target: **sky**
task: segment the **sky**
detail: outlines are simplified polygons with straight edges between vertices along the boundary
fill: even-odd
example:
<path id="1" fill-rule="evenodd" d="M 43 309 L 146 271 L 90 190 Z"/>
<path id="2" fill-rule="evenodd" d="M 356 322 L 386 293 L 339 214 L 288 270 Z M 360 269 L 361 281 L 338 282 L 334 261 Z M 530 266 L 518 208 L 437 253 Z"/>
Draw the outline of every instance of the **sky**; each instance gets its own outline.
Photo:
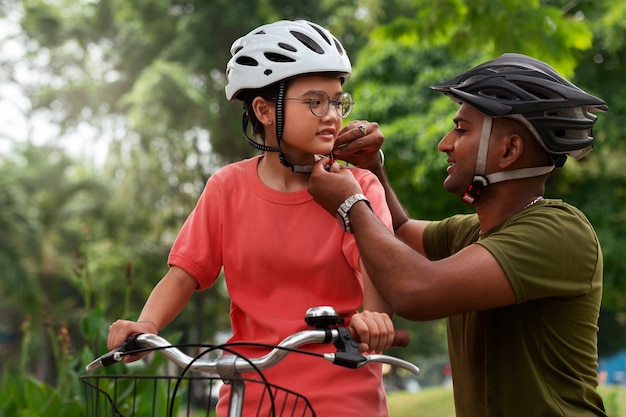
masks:
<path id="1" fill-rule="evenodd" d="M 5 70 L 3 70 L 0 82 L 0 153 L 5 154 L 11 146 L 13 141 L 23 140 L 27 137 L 28 131 L 27 123 L 20 109 L 24 109 L 28 105 L 28 101 L 21 93 L 17 86 L 8 82 Z M 9 14 L 7 17 L 0 19 L 0 56 L 3 61 L 15 60 L 20 58 L 23 53 L 23 49 L 19 42 L 10 39 L 18 34 L 20 30 L 20 26 L 16 23 L 17 16 Z"/>

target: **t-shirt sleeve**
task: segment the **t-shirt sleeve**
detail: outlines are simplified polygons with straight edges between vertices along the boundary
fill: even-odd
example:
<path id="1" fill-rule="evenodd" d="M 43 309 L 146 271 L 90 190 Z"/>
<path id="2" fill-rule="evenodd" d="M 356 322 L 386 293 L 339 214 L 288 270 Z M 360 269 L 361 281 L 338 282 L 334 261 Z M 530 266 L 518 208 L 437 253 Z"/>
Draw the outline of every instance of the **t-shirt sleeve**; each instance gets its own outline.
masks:
<path id="1" fill-rule="evenodd" d="M 221 209 L 223 205 L 218 203 L 221 199 L 221 188 L 217 176 L 213 175 L 208 181 L 195 207 L 184 223 L 173 245 L 168 258 L 168 265 L 173 266 L 178 266 L 194 277 L 198 284 L 198 289 L 204 289 L 212 285 L 218 277 L 222 267 L 222 227 L 222 216 Z"/>
<path id="2" fill-rule="evenodd" d="M 432 221 L 426 226 L 422 239 L 426 257 L 431 260 L 440 260 L 452 255 L 461 250 L 478 239 L 480 230 L 480 226 L 476 215 L 465 215 L 461 214 L 452 216 L 440 221 Z"/>
<path id="3" fill-rule="evenodd" d="M 574 297 L 586 294 L 591 290 L 596 269 L 602 264 L 598 261 L 601 256 L 600 246 L 592 227 L 583 215 L 573 207 L 565 205 L 546 205 L 537 207 L 525 214 L 512 218 L 500 230 L 477 242 L 491 252 L 503 269 L 513 288 L 519 303 L 545 297 Z"/>
<path id="4" fill-rule="evenodd" d="M 363 191 L 363 193 L 369 200 L 373 210 L 376 215 L 380 220 L 389 230 L 393 230 L 391 214 L 386 202 L 384 188 L 376 176 L 367 170 L 354 168 L 352 170 L 355 177 L 359 182 Z"/>
<path id="5" fill-rule="evenodd" d="M 392 220 L 391 214 L 386 202 L 384 189 L 377 177 L 368 170 L 356 168 L 350 168 L 353 174 L 359 183 L 364 194 L 370 202 L 373 211 L 382 223 L 391 231 L 393 231 Z M 350 264 L 356 271 L 360 273 L 360 263 L 359 265 L 360 254 L 354 236 L 346 233 L 344 237 L 342 248 L 344 253 Z"/>

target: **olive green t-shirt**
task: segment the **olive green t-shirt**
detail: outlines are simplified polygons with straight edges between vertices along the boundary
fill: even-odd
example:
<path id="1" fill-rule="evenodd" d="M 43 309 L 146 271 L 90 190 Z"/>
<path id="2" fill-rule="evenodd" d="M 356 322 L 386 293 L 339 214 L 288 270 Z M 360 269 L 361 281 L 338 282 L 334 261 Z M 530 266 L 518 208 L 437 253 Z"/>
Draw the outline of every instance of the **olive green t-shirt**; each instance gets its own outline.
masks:
<path id="1" fill-rule="evenodd" d="M 496 228 L 481 235 L 477 215 L 460 215 L 428 225 L 424 235 L 424 246 L 429 259 L 443 259 L 472 244 L 478 244 L 490 251 L 502 267 L 516 295 L 517 304 L 501 308 L 456 315 L 448 318 L 448 338 L 457 417 L 493 417 L 606 416 L 601 398 L 597 392 L 597 326 L 602 290 L 602 257 L 600 245 L 592 226 L 579 210 L 559 200 L 543 200 L 521 211 Z"/>

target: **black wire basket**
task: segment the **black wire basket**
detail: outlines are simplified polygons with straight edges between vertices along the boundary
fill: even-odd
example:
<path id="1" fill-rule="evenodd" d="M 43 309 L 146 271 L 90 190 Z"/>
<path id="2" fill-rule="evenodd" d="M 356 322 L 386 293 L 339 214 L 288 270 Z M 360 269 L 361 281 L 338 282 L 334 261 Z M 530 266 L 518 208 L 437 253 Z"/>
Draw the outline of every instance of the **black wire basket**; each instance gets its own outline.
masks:
<path id="1" fill-rule="evenodd" d="M 219 389 L 223 382 L 219 377 L 196 375 L 168 376 L 134 375 L 85 375 L 80 378 L 84 387 L 87 417 L 210 417 L 217 416 L 216 409 Z M 256 410 L 246 404 L 247 408 L 243 410 L 243 416 L 274 417 L 285 416 L 312 417 L 316 416 L 308 400 L 298 393 L 255 379 L 246 379 L 245 384 L 264 384 L 263 394 Z"/>

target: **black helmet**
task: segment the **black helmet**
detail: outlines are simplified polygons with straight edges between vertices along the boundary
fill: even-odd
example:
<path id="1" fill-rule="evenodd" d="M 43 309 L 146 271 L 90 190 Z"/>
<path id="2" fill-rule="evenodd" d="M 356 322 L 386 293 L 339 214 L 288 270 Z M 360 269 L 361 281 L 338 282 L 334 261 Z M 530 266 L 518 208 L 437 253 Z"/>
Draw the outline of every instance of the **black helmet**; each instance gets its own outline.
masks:
<path id="1" fill-rule="evenodd" d="M 467 72 L 445 83 L 431 87 L 433 90 L 443 92 L 456 100 L 464 102 L 492 117 L 513 117 L 526 125 L 546 151 L 553 154 L 566 154 L 580 159 L 590 151 L 593 144 L 592 128 L 597 117 L 592 112 L 609 110 L 602 99 L 588 94 L 565 79 L 546 63 L 521 54 L 508 53 L 482 64 Z"/>

